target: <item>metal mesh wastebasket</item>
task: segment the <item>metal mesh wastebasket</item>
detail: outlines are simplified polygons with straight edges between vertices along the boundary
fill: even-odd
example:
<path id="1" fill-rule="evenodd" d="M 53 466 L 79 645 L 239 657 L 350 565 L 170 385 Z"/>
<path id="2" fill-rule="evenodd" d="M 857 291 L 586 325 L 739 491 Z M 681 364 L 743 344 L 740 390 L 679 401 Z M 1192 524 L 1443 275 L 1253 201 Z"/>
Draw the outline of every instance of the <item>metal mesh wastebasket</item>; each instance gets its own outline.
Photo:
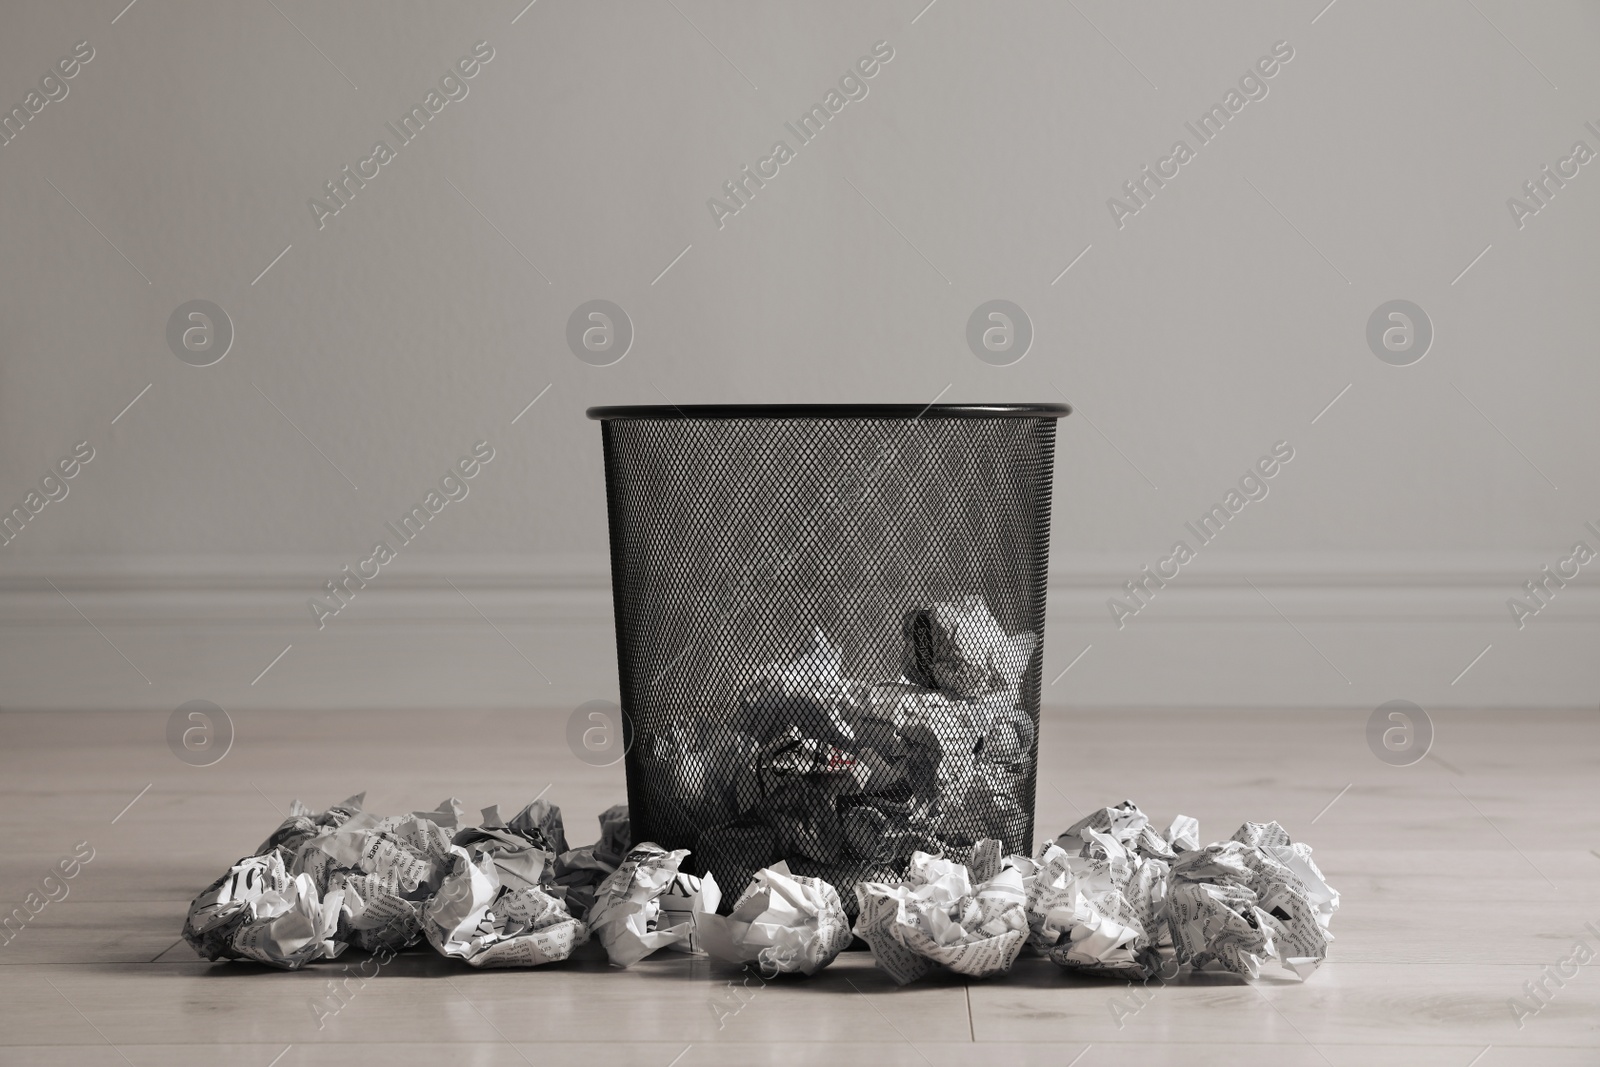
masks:
<path id="1" fill-rule="evenodd" d="M 835 884 L 853 914 L 855 882 L 896 877 L 914 850 L 960 854 L 980 837 L 1000 837 L 1009 852 L 1031 849 L 1055 422 L 1070 411 L 1064 404 L 998 405 L 778 405 L 599 407 L 587 414 L 602 422 L 621 704 L 633 731 L 625 762 L 633 838 L 693 850 L 685 869 L 715 872 L 730 904 L 754 871 L 777 861 Z"/>

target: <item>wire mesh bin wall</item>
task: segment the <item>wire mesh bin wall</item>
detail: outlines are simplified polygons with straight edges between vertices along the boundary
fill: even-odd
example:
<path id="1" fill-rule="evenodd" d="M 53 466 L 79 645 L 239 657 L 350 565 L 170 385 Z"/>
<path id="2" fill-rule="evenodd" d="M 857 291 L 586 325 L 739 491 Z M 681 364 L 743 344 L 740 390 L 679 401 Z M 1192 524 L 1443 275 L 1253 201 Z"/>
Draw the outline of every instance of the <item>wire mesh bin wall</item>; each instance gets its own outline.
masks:
<path id="1" fill-rule="evenodd" d="M 633 731 L 625 763 L 634 840 L 693 850 L 685 869 L 715 872 L 731 903 L 754 871 L 777 861 L 835 884 L 853 914 L 855 882 L 896 877 L 914 851 L 961 853 L 977 838 L 999 837 L 1009 852 L 1031 850 L 1055 425 L 1066 405 L 742 405 L 594 408 L 587 414 L 603 423 L 621 704 Z"/>

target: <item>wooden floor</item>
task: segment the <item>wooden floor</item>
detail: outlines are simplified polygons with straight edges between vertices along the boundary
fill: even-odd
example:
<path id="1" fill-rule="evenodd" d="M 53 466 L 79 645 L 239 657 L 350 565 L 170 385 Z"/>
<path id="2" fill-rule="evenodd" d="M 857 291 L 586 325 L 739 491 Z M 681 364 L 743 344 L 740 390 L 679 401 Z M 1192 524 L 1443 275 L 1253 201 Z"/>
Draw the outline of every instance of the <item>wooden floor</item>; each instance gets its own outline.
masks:
<path id="1" fill-rule="evenodd" d="M 429 808 L 453 793 L 472 810 L 494 802 L 511 811 L 548 786 L 576 844 L 594 839 L 598 811 L 625 796 L 620 768 L 590 769 L 566 750 L 566 712 L 236 715 L 233 749 L 214 767 L 187 767 L 166 749 L 164 714 L 0 714 L 0 899 L 13 908 L 81 841 L 95 849 L 64 900 L 49 904 L 0 951 L 0 1064 L 274 1065 L 570 1063 L 654 1067 L 760 1063 L 1029 1064 L 1522 1065 L 1600 1064 L 1600 936 L 1600 845 L 1600 715 L 1436 713 L 1434 754 L 1408 769 L 1385 766 L 1365 746 L 1366 713 L 1048 713 L 1042 732 L 1039 833 L 1056 833 L 1090 808 L 1131 798 L 1162 824 L 1178 811 L 1200 818 L 1204 840 L 1225 838 L 1243 821 L 1276 819 L 1309 844 L 1342 900 L 1329 962 L 1304 984 L 1275 966 L 1255 985 L 1222 976 L 1185 977 L 1136 1001 L 1122 985 L 1069 977 L 1047 962 L 1024 959 L 1008 978 L 980 983 L 946 976 L 897 990 L 855 952 L 815 979 L 729 989 L 739 976 L 670 952 L 619 973 L 595 956 L 535 971 L 478 973 L 424 951 L 397 957 L 319 1029 L 311 1004 L 340 964 L 293 974 L 199 961 L 177 937 L 188 899 L 266 835 L 295 796 L 317 809 L 363 788 L 376 812 Z M 1518 1028 L 1508 1003 L 1583 938 L 1598 954 Z"/>

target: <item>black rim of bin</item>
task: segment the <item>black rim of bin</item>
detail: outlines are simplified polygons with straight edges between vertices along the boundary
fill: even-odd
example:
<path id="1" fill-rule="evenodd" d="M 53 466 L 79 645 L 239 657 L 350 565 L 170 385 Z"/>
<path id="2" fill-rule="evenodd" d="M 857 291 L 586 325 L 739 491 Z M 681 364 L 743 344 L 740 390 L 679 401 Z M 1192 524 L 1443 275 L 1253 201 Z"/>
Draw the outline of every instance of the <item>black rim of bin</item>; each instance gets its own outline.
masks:
<path id="1" fill-rule="evenodd" d="M 913 848 L 961 859 L 972 839 L 997 836 L 1010 852 L 1032 850 L 1055 421 L 1072 413 L 1068 404 L 669 404 L 592 406 L 586 416 L 602 423 L 619 681 L 629 747 L 624 756 L 633 840 L 692 850 L 685 871 L 717 873 L 727 910 L 757 868 L 786 858 L 793 873 L 820 876 L 835 886 L 853 917 L 856 882 L 897 878 Z M 1032 640 L 1020 673 L 980 690 L 948 690 L 899 661 L 914 613 L 959 600 L 981 600 L 987 623 L 1004 641 Z M 835 773 L 836 759 L 867 764 L 864 735 L 830 734 L 828 706 L 865 716 L 885 692 L 896 710 L 910 698 L 924 740 L 895 748 L 906 771 L 879 794 L 876 776 L 810 810 L 786 796 L 818 798 L 815 774 Z M 842 705 L 772 692 L 769 671 L 828 661 L 852 694 Z M 965 778 L 948 790 L 952 753 Z"/>
<path id="2" fill-rule="evenodd" d="M 935 418 L 1063 418 L 1071 413 L 1070 405 L 1062 403 L 1001 403 L 997 404 L 763 404 L 635 405 L 598 406 L 587 409 L 586 416 L 593 420 L 673 418 L 709 419 L 811 418 L 825 419 L 846 418 L 868 419 Z"/>

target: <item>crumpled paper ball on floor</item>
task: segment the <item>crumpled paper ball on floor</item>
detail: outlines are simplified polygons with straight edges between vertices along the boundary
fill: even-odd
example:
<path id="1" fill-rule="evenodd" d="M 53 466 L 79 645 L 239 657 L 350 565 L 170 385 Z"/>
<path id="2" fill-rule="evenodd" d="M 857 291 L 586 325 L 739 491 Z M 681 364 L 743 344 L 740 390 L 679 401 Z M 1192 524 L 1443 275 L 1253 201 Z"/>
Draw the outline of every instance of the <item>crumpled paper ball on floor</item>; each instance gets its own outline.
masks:
<path id="1" fill-rule="evenodd" d="M 756 963 L 764 974 L 791 973 L 814 974 L 827 965 L 853 940 L 850 924 L 837 891 L 824 880 L 792 874 L 785 862 L 757 872 L 728 915 L 706 914 L 699 920 L 703 946 L 710 955 L 727 963 Z"/>
<path id="2" fill-rule="evenodd" d="M 1012 864 L 999 861 L 999 841 L 989 840 L 975 844 L 966 864 L 918 852 L 913 855 L 904 880 L 897 884 L 865 882 L 855 885 L 860 911 L 853 931 L 870 945 L 875 961 L 897 984 L 906 985 L 942 965 L 972 977 L 988 977 L 1009 971 L 1029 933 L 1021 872 Z M 976 883 L 976 874 L 990 876 Z"/>

